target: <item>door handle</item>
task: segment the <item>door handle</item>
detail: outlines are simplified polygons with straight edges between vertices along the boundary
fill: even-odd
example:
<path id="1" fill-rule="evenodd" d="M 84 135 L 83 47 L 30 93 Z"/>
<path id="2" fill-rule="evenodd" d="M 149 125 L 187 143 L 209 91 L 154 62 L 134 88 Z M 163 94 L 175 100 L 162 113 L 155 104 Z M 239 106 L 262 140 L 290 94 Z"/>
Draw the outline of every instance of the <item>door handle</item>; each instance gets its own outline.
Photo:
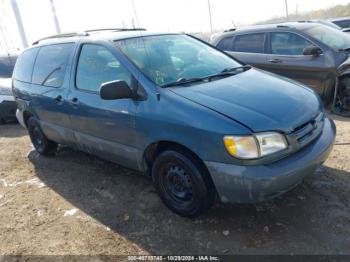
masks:
<path id="1" fill-rule="evenodd" d="M 62 102 L 63 99 L 61 95 L 58 95 L 53 99 L 58 102 Z"/>
<path id="2" fill-rule="evenodd" d="M 274 59 L 267 60 L 271 63 L 280 63 L 284 62 L 280 59 L 276 58 Z"/>
<path id="3" fill-rule="evenodd" d="M 78 101 L 79 103 L 78 98 L 75 97 L 70 100 L 73 105 L 78 105 Z"/>

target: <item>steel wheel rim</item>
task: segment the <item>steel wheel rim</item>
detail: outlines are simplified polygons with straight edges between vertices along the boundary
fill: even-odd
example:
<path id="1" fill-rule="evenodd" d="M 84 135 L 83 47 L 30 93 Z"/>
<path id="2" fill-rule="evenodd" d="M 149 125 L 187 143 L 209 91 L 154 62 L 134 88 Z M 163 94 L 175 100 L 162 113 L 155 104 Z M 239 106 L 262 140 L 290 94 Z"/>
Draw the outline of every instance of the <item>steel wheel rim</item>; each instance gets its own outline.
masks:
<path id="1" fill-rule="evenodd" d="M 167 166 L 164 170 L 164 176 L 163 187 L 167 193 L 171 198 L 171 199 L 180 204 L 191 204 L 194 199 L 192 182 L 189 175 L 186 171 L 181 165 L 177 164 L 172 164 Z"/>

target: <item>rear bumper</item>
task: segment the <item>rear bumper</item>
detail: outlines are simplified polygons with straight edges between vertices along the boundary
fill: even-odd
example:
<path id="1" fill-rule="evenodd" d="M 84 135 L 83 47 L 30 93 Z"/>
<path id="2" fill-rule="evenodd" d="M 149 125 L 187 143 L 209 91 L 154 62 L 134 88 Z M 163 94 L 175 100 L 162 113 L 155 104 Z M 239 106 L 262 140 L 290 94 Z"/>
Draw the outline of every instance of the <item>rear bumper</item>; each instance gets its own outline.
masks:
<path id="1" fill-rule="evenodd" d="M 23 114 L 21 110 L 17 109 L 16 112 L 16 116 L 17 120 L 20 124 L 21 125 L 25 128 L 26 128 L 26 127 Z"/>
<path id="2" fill-rule="evenodd" d="M 13 97 L 13 96 L 4 95 L 0 95 L 0 122 L 1 120 L 6 121 L 12 121 L 16 120 L 16 107 L 17 109 L 16 103 Z"/>
<path id="3" fill-rule="evenodd" d="M 321 165 L 328 157 L 332 149 L 336 133 L 336 129 L 332 120 L 326 118 L 324 127 L 321 136 L 314 142 L 296 153 L 276 162 L 267 165 L 251 166 L 242 166 L 226 164 L 214 162 L 204 162 L 207 166 L 222 202 L 245 203 L 252 203 L 261 202 L 278 196 L 290 190 L 298 184 L 308 175 L 313 174 L 317 167 Z"/>

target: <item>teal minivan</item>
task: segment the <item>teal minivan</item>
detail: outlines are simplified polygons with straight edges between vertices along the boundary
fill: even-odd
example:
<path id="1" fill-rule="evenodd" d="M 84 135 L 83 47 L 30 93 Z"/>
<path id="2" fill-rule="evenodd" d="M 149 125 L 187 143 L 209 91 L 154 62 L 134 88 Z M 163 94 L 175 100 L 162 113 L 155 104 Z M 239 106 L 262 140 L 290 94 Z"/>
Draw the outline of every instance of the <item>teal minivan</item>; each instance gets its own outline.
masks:
<path id="1" fill-rule="evenodd" d="M 273 198 L 293 188 L 325 161 L 331 151 L 335 136 L 335 124 L 327 117 L 317 94 L 304 85 L 240 63 L 228 55 L 197 39 L 184 34 L 166 34 L 152 33 L 140 30 L 108 29 L 54 36 L 36 42 L 19 56 L 13 73 L 13 90 L 18 108 L 17 117 L 20 123 L 27 128 L 32 142 L 37 151 L 43 155 L 52 154 L 59 144 L 70 146 L 139 171 L 152 177 L 155 187 L 166 206 L 182 216 L 195 217 L 209 208 L 217 197 L 223 202 L 244 203 L 254 203 Z"/>

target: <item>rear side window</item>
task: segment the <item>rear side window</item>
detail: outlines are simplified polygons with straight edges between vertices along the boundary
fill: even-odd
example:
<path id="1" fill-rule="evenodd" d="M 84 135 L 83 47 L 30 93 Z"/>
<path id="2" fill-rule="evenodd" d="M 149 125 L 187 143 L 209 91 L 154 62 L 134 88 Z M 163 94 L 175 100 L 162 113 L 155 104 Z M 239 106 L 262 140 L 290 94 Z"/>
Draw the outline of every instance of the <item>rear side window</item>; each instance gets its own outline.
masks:
<path id="1" fill-rule="evenodd" d="M 238 35 L 235 37 L 234 46 L 234 51 L 238 52 L 255 53 L 264 53 L 265 33 L 256 33 L 254 34 Z"/>
<path id="2" fill-rule="evenodd" d="M 217 48 L 223 51 L 232 51 L 232 41 L 233 37 L 227 37 L 223 39 L 222 39 L 217 46 Z"/>
<path id="3" fill-rule="evenodd" d="M 66 43 L 62 44 L 58 44 L 46 46 L 41 47 L 36 60 L 34 69 L 33 74 L 32 82 L 35 84 L 43 85 L 51 87 L 60 87 L 63 82 L 66 70 L 68 59 L 73 50 L 74 44 L 72 43 Z"/>
<path id="4" fill-rule="evenodd" d="M 334 21 L 333 23 L 337 25 L 342 28 L 350 28 L 350 20 L 343 20 L 341 21 Z"/>
<path id="5" fill-rule="evenodd" d="M 280 32 L 276 33 L 271 33 L 271 53 L 273 54 L 284 55 L 303 55 L 303 49 L 310 46 L 313 46 L 313 44 L 297 34 L 285 32 Z"/>
<path id="6" fill-rule="evenodd" d="M 76 78 L 76 87 L 79 89 L 92 92 L 99 92 L 100 85 L 103 83 L 115 80 L 122 80 L 131 85 L 131 74 L 121 64 L 117 59 L 109 50 L 102 46 L 93 44 L 84 44 L 81 50 L 77 67 Z"/>
<path id="7" fill-rule="evenodd" d="M 18 57 L 14 70 L 13 75 L 13 79 L 20 80 L 18 81 L 26 82 L 30 83 L 32 75 L 34 62 L 38 52 L 39 48 L 34 48 L 25 51 Z"/>

